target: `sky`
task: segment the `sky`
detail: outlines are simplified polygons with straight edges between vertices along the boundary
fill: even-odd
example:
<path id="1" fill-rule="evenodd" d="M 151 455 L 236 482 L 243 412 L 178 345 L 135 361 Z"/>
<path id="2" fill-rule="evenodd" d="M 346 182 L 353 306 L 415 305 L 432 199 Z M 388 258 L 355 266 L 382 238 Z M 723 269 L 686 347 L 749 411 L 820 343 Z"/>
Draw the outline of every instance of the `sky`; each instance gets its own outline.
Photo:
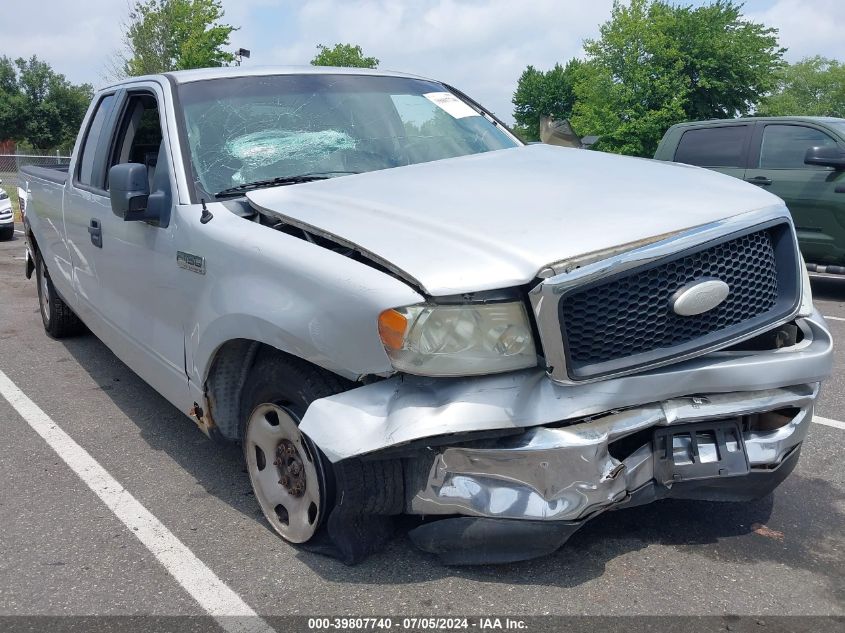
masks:
<path id="1" fill-rule="evenodd" d="M 230 49 L 247 48 L 253 53 L 246 65 L 307 64 L 316 52 L 316 44 L 359 43 L 366 54 L 380 59 L 380 68 L 408 72 L 445 81 L 467 93 L 508 122 L 512 122 L 512 95 L 519 76 L 528 64 L 544 70 L 583 53 L 582 40 L 597 36 L 599 25 L 610 17 L 611 0 L 322 0 L 223 0 L 224 22 L 241 27 L 231 35 Z M 0 54 L 15 58 L 37 55 L 75 83 L 88 82 L 97 87 L 108 83 L 109 59 L 122 47 L 122 27 L 128 16 L 129 0 L 6 0 L 0 40 Z M 746 17 L 779 29 L 781 45 L 789 49 L 785 57 L 790 61 L 817 54 L 845 60 L 845 13 L 842 0 L 746 0 L 744 10 Z M 679 4 L 705 5 L 707 0 L 675 0 Z"/>

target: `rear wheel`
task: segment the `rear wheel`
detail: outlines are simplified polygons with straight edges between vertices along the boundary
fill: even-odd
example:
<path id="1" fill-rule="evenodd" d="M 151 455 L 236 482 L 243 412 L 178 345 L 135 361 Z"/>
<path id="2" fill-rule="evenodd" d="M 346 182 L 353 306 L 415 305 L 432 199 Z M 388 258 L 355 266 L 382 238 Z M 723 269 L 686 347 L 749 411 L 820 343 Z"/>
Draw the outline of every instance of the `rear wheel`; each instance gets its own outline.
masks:
<path id="1" fill-rule="evenodd" d="M 48 335 L 54 338 L 59 339 L 78 334 L 84 330 L 83 324 L 56 292 L 40 253 L 36 257 L 36 275 L 40 312 L 44 328 Z"/>
<path id="2" fill-rule="evenodd" d="M 299 422 L 313 400 L 340 392 L 347 388 L 347 383 L 340 378 L 297 359 L 273 351 L 260 355 L 251 371 L 242 395 L 242 437 L 245 461 L 255 496 L 268 522 L 286 540 L 293 543 L 305 543 L 313 537 L 325 519 L 333 503 L 333 484 L 330 466 L 312 441 L 298 430 Z"/>

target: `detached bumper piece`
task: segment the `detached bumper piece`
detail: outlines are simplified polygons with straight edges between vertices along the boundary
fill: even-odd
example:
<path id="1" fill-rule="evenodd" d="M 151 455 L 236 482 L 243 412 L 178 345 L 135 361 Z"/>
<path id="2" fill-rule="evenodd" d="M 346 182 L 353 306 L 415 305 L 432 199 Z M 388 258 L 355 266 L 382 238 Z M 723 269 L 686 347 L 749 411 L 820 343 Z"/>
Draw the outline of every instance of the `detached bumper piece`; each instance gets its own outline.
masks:
<path id="1" fill-rule="evenodd" d="M 587 520 L 606 510 L 633 506 L 664 498 L 683 498 L 722 501 L 752 500 L 769 494 L 794 468 L 811 419 L 819 383 L 755 392 L 702 395 L 674 399 L 565 425 L 531 428 L 517 435 L 430 449 L 426 456 L 406 461 L 407 512 L 429 516 L 452 515 L 417 527 L 410 535 L 417 547 L 440 556 L 447 564 L 505 563 L 540 556 L 556 550 Z"/>

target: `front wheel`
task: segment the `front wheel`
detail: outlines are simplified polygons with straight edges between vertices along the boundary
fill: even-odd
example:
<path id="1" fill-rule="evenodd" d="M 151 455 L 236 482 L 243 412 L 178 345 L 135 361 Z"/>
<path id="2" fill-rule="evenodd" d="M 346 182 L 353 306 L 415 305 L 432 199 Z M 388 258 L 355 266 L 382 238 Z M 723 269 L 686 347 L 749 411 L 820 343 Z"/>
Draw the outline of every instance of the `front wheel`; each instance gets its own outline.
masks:
<path id="1" fill-rule="evenodd" d="M 298 420 L 289 409 L 272 403 L 261 403 L 252 413 L 247 423 L 244 445 L 247 468 L 255 495 L 265 516 L 275 530 L 285 539 L 294 543 L 305 543 L 312 537 L 321 523 L 326 494 L 325 478 L 316 449 L 298 429 Z"/>
<path id="2" fill-rule="evenodd" d="M 10 224 L 10 225 L 0 228 L 0 241 L 7 241 L 12 239 L 14 235 L 14 224 Z"/>
<path id="3" fill-rule="evenodd" d="M 299 423 L 307 408 L 314 400 L 338 393 L 348 388 L 344 380 L 293 357 L 269 351 L 259 355 L 249 375 L 241 398 L 242 424 L 241 435 L 246 465 L 255 496 L 263 513 L 275 531 L 290 543 L 305 543 L 311 539 L 323 523 L 333 503 L 333 483 L 330 466 L 315 444 L 299 430 Z"/>

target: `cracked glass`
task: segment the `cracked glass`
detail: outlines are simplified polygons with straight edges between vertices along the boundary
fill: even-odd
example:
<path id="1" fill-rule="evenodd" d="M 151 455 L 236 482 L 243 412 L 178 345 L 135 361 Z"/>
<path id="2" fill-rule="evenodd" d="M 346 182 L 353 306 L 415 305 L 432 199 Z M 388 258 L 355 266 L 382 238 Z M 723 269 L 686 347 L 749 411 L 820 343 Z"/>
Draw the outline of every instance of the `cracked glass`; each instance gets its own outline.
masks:
<path id="1" fill-rule="evenodd" d="M 514 147 L 519 144 L 499 126 L 437 82 L 407 78 L 362 75 L 296 74 L 212 79 L 182 84 L 179 88 L 191 162 L 196 185 L 210 195 L 228 188 L 262 180 L 312 174 L 331 176 L 365 172 Z"/>

